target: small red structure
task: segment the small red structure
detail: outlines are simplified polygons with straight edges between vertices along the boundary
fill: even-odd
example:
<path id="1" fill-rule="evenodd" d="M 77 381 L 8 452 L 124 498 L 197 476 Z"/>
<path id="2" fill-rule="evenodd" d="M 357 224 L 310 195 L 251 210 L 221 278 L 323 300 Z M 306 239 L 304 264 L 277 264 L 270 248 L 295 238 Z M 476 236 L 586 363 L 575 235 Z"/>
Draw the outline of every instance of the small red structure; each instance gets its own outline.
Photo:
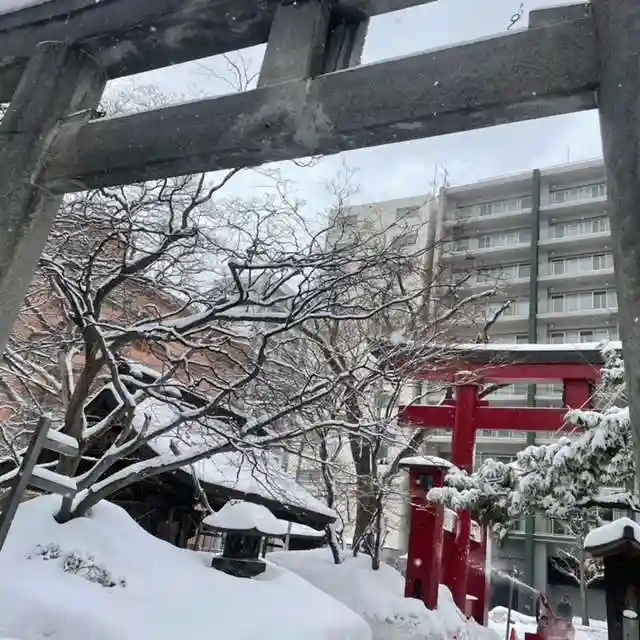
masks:
<path id="1" fill-rule="evenodd" d="M 423 380 L 450 381 L 455 389 L 455 399 L 436 405 L 413 405 L 401 408 L 400 421 L 407 425 L 425 428 L 449 428 L 453 430 L 451 463 L 462 470 L 473 470 L 477 430 L 484 429 L 530 432 L 535 431 L 559 432 L 564 428 L 567 408 L 589 408 L 593 385 L 599 380 L 603 362 L 599 347 L 582 345 L 462 345 L 458 347 L 434 350 L 432 358 L 420 353 L 426 364 L 416 377 Z M 448 463 L 440 459 L 427 458 L 407 459 L 404 464 L 410 468 L 412 505 L 407 568 L 406 596 L 421 598 L 429 608 L 436 608 L 438 584 L 442 583 L 449 587 L 459 608 L 471 614 L 481 624 L 485 624 L 489 600 L 490 571 L 485 569 L 489 534 L 473 522 L 468 511 L 457 514 L 452 532 L 446 532 L 444 507 L 428 503 L 426 496 L 429 489 L 443 485 Z M 542 383 L 562 382 L 564 389 L 563 408 L 509 407 L 493 407 L 480 397 L 481 386 L 487 383 L 510 384 L 514 382 Z M 473 530 L 479 531 L 474 540 Z"/>

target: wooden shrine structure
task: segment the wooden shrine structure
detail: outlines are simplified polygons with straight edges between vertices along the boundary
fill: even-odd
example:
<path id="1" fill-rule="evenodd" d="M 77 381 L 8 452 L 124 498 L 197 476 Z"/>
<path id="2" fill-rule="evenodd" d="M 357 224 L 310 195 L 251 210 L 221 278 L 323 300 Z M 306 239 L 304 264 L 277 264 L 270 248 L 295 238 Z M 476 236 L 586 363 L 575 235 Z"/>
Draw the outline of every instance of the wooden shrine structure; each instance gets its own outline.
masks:
<path id="1" fill-rule="evenodd" d="M 490 542 L 486 526 L 474 540 L 472 516 L 469 512 L 458 513 L 455 527 L 445 528 L 445 507 L 428 501 L 429 489 L 443 486 L 449 464 L 469 472 L 473 471 L 477 431 L 481 429 L 560 433 L 566 429 L 566 415 L 568 408 L 590 410 L 593 386 L 600 379 L 603 357 L 596 345 L 511 345 L 461 345 L 456 347 L 434 348 L 432 355 L 420 349 L 420 361 L 425 365 L 414 374 L 417 379 L 449 382 L 454 389 L 454 398 L 437 405 L 411 405 L 401 408 L 399 419 L 403 424 L 428 429 L 448 428 L 452 430 L 452 450 L 450 462 L 427 457 L 406 460 L 403 465 L 409 468 L 411 492 L 411 514 L 405 595 L 422 599 L 429 608 L 436 608 L 439 583 L 449 586 L 458 608 L 474 616 L 480 624 L 486 624 L 489 601 L 488 592 L 491 575 L 486 565 Z M 514 382 L 539 383 L 563 383 L 563 407 L 520 407 L 494 406 L 480 397 L 481 386 L 487 383 L 509 384 Z M 403 359 L 412 357 L 410 347 L 402 355 Z"/>

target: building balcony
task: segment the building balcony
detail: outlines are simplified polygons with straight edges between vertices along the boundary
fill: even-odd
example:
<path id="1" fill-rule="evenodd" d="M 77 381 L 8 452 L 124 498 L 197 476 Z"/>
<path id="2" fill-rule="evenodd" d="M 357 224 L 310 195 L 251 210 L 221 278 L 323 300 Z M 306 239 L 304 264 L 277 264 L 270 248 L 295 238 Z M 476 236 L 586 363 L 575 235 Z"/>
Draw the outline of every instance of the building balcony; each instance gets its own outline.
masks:
<path id="1" fill-rule="evenodd" d="M 471 277 L 459 287 L 464 290 L 479 291 L 495 289 L 499 293 L 527 293 L 530 282 L 530 277 L 514 278 L 493 278 L 481 277 L 476 275 Z"/>
<path id="2" fill-rule="evenodd" d="M 616 318 L 618 311 L 617 304 L 608 306 L 604 308 L 591 308 L 555 310 L 549 302 L 545 301 L 540 301 L 538 311 L 538 320 L 552 323 L 554 327 L 583 327 L 615 325 L 617 321 Z"/>
<path id="3" fill-rule="evenodd" d="M 600 269 L 585 270 L 560 273 L 556 273 L 551 265 L 541 265 L 539 272 L 539 281 L 548 285 L 556 287 L 561 287 L 566 284 L 574 288 L 584 288 L 602 286 L 615 286 L 613 265 Z"/>
<path id="4" fill-rule="evenodd" d="M 461 216 L 459 211 L 455 210 L 448 212 L 443 223 L 445 228 L 458 228 L 470 233 L 498 231 L 510 226 L 530 226 L 532 210 L 530 207 L 519 209 L 488 215 L 480 215 L 480 207 L 476 206 L 472 208 L 471 215 Z"/>
<path id="5" fill-rule="evenodd" d="M 568 249 L 588 252 L 611 248 L 611 236 L 609 231 L 596 233 L 589 233 L 578 235 L 566 235 L 562 237 L 554 237 L 546 231 L 542 233 L 539 241 L 539 245 L 547 250 L 556 252 L 561 252 Z"/>
<path id="6" fill-rule="evenodd" d="M 530 242 L 517 243 L 505 245 L 486 247 L 479 247 L 476 241 L 468 247 L 464 248 L 443 247 L 442 258 L 446 261 L 453 261 L 457 262 L 466 261 L 472 263 L 482 263 L 514 261 L 529 256 L 530 246 Z"/>
<path id="7" fill-rule="evenodd" d="M 552 202 L 546 199 L 540 204 L 540 214 L 551 215 L 555 217 L 578 217 L 582 215 L 589 215 L 606 212 L 608 200 L 606 196 L 599 196 L 590 198 L 578 199 L 571 199 L 564 202 Z"/>

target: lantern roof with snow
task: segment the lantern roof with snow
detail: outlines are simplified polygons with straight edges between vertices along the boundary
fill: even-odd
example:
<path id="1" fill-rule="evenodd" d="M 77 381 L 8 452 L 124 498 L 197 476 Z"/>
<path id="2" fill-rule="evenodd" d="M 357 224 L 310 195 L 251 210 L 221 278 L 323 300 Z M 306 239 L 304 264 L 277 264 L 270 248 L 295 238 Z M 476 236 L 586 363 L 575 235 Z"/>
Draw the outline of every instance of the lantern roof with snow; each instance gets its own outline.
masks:
<path id="1" fill-rule="evenodd" d="M 586 537 L 584 543 L 585 551 L 595 558 L 602 558 L 610 556 L 623 554 L 640 555 L 640 525 L 626 516 L 592 530 Z"/>
<path id="2" fill-rule="evenodd" d="M 204 518 L 203 523 L 207 528 L 228 533 L 241 533 L 251 535 L 281 537 L 287 535 L 288 524 L 276 518 L 266 506 L 238 500 L 231 500 L 224 505 L 220 511 L 209 515 Z"/>

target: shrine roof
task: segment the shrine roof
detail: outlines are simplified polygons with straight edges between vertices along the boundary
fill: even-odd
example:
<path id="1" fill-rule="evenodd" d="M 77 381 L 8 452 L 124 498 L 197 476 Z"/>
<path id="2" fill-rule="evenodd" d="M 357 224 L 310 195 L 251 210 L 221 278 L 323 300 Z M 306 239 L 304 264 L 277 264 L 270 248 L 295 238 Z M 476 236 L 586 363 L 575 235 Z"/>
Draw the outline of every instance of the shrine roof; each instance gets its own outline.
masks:
<path id="1" fill-rule="evenodd" d="M 276 456 L 271 451 L 251 448 L 251 442 L 247 441 L 243 450 L 221 451 L 181 469 L 187 481 L 193 482 L 194 474 L 206 492 L 222 492 L 231 498 L 264 505 L 279 518 L 322 527 L 336 520 L 337 514 L 322 501 L 311 494 L 281 467 Z M 209 416 L 184 422 L 167 432 L 162 429 L 175 421 L 180 412 L 175 402 L 164 402 L 154 399 L 146 399 L 136 407 L 133 423 L 134 428 L 142 428 L 146 423 L 150 433 L 157 430 L 163 434 L 151 439 L 148 446 L 157 456 L 179 456 L 172 444 L 178 443 L 183 450 L 203 448 L 215 451 L 217 443 L 222 450 L 227 439 L 219 435 L 228 432 L 230 437 L 234 435 L 233 429 L 224 421 Z"/>

